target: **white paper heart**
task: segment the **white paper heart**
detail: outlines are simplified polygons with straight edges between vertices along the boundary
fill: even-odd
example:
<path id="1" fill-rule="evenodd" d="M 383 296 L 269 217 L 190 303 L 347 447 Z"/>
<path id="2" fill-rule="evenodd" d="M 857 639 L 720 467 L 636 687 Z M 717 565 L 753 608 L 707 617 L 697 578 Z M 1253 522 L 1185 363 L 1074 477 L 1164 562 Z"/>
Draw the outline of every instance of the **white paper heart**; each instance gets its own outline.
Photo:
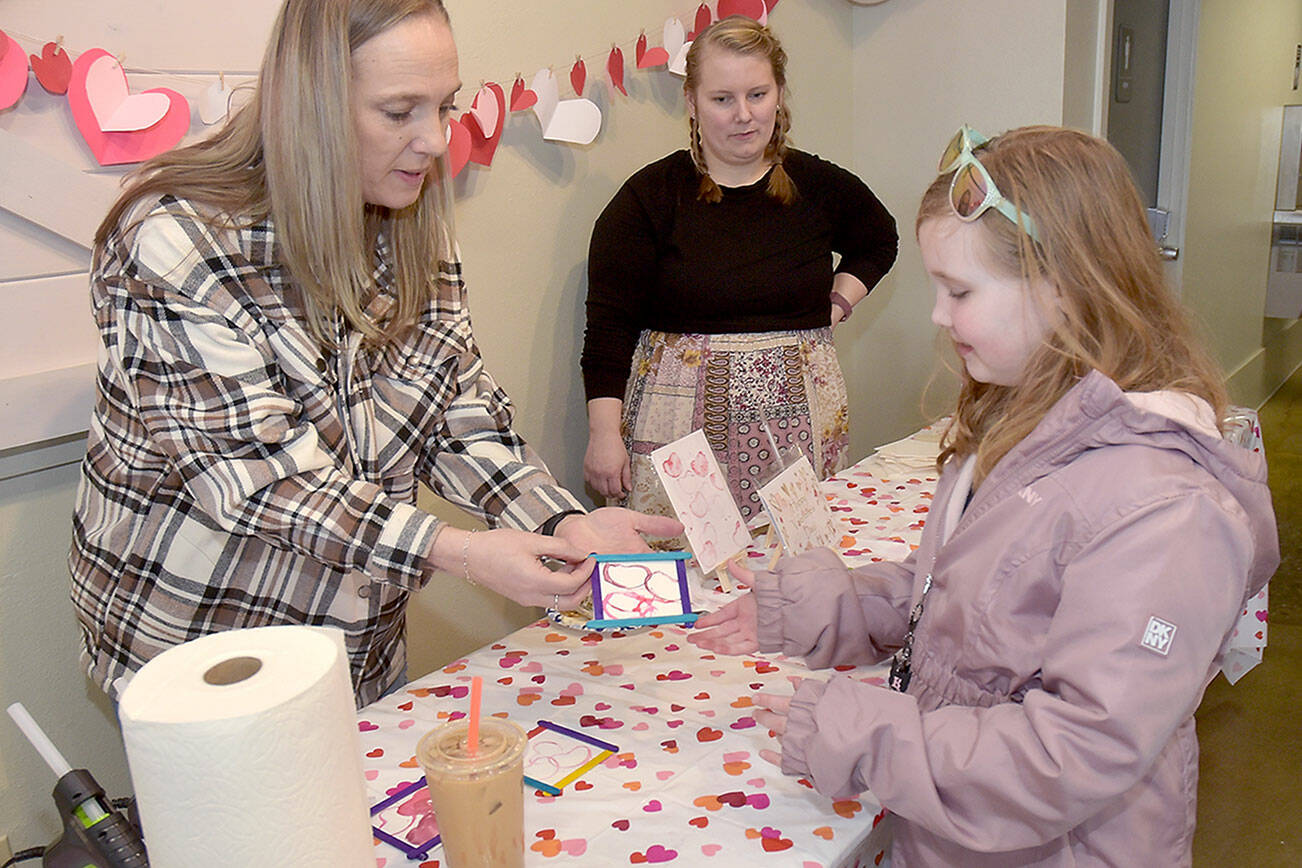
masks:
<path id="1" fill-rule="evenodd" d="M 212 125 L 220 122 L 225 119 L 229 111 L 230 99 L 232 90 L 224 86 L 223 81 L 219 79 L 207 88 L 200 97 L 198 108 L 201 121 L 206 125 Z"/>
<path id="2" fill-rule="evenodd" d="M 148 128 L 160 121 L 167 113 L 171 105 L 169 97 L 159 92 L 130 95 L 125 74 L 115 57 L 107 55 L 96 60 L 87 71 L 86 90 L 91 109 L 101 130 L 105 132 L 131 132 Z"/>
<path id="3" fill-rule="evenodd" d="M 679 54 L 684 46 L 686 35 L 686 31 L 681 21 L 676 17 L 671 17 L 664 23 L 662 44 L 668 55 L 672 64 Z"/>
<path id="4" fill-rule="evenodd" d="M 545 140 L 560 141 L 586 145 L 592 142 L 600 130 L 602 119 L 600 108 L 590 100 L 583 98 L 560 100 L 557 82 L 549 69 L 543 68 L 536 73 L 530 88 L 537 94 L 537 101 L 533 108 L 542 128 L 542 135 Z"/>

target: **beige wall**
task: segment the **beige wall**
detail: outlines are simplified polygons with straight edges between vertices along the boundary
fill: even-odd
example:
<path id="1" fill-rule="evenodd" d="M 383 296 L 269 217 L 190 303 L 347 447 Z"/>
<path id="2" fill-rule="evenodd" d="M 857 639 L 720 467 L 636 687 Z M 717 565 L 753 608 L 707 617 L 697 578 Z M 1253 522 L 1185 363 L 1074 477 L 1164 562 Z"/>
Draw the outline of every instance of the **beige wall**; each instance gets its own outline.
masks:
<path id="1" fill-rule="evenodd" d="M 1190 185 L 1184 247 L 1183 296 L 1211 336 L 1218 360 L 1230 373 L 1233 399 L 1255 407 L 1302 361 L 1302 328 L 1296 320 L 1262 320 L 1268 267 L 1283 105 L 1302 103 L 1302 91 L 1292 89 L 1295 45 L 1302 43 L 1302 4 L 1295 0 L 1258 0 L 1249 4 L 1230 0 L 1203 0 L 1199 19 L 1190 174 L 1196 181 Z"/>
<path id="2" fill-rule="evenodd" d="M 795 143 L 858 171 L 895 214 L 903 231 L 899 264 L 837 337 L 853 406 L 852 453 L 857 457 L 923 422 L 918 398 L 934 366 L 930 293 L 912 237 L 912 216 L 920 192 L 933 176 L 936 153 L 961 121 L 991 132 L 1030 122 L 1068 122 L 1081 127 L 1098 113 L 1081 78 L 1094 76 L 1079 40 L 1093 39 L 1100 7 L 1096 0 L 891 0 L 879 6 L 855 8 L 842 0 L 783 0 L 772 19 L 790 54 Z M 630 97 L 596 98 L 608 111 L 602 136 L 588 148 L 541 143 L 532 115 L 512 115 L 491 170 L 469 168 L 459 185 L 458 220 L 475 325 L 489 367 L 516 400 L 519 426 L 568 485 L 580 485 L 585 433 L 584 407 L 577 372 L 588 233 L 593 219 L 625 176 L 684 141 L 678 80 L 629 69 Z M 128 781 L 115 725 L 104 701 L 82 675 L 76 660 L 78 638 L 67 594 L 66 555 L 80 441 L 0 452 L 0 705 L 25 701 L 74 764 L 88 766 L 114 795 L 126 792 Z M 448 0 L 461 50 L 462 77 L 472 91 L 481 79 L 503 82 L 551 63 L 564 83 L 575 51 L 586 56 L 590 81 L 599 89 L 611 39 L 627 45 L 644 26 L 655 42 L 665 16 L 690 14 L 697 3 L 671 0 L 551 0 L 547 2 Z M 138 40 L 133 57 L 141 66 L 251 70 L 269 21 L 267 0 L 230 0 L 198 24 L 206 38 L 186 42 L 191 12 L 219 8 L 207 3 L 163 20 L 153 0 L 123 0 L 109 21 L 95 4 L 73 0 L 6 0 L 4 28 L 46 37 L 59 32 L 77 49 Z M 1251 65 L 1251 85 L 1271 92 L 1248 100 L 1223 83 L 1225 107 L 1212 114 L 1243 117 L 1235 132 L 1252 134 L 1254 147 L 1269 139 L 1269 108 L 1287 101 L 1283 72 L 1266 72 L 1268 51 L 1241 48 L 1299 41 L 1296 0 L 1205 0 L 1203 55 L 1217 57 L 1214 25 L 1251 31 L 1221 52 L 1224 62 Z M 411 606 L 412 674 L 418 675 L 507 631 L 536 614 L 450 580 L 436 579 Z M 1194 259 L 1185 272 L 1204 271 L 1216 281 L 1190 289 L 1210 317 L 1231 324 L 1217 345 L 1227 363 L 1278 357 L 1260 350 L 1260 295 L 1233 296 L 1219 287 L 1243 285 L 1243 273 L 1265 273 L 1265 248 L 1253 259 L 1266 213 L 1235 204 L 1233 224 L 1204 251 L 1228 250 L 1232 265 Z M 0 718 L 0 829 L 18 848 L 46 842 L 55 834 L 50 775 L 5 718 Z M 1262 183 L 1259 151 L 1235 150 L 1228 135 L 1211 143 L 1219 157 L 1195 165 L 1209 175 L 1230 174 L 1223 196 L 1237 195 L 1245 178 L 1255 197 Z M 1241 14 L 1244 6 L 1269 8 L 1273 17 Z M 930 407 L 942 410 L 947 389 L 940 387 Z"/>

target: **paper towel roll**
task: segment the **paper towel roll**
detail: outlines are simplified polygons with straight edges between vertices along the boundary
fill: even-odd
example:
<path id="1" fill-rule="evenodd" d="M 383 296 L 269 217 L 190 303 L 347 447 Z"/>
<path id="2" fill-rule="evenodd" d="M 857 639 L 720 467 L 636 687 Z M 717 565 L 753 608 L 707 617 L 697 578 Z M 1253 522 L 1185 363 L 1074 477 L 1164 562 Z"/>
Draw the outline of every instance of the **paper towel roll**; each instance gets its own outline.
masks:
<path id="1" fill-rule="evenodd" d="M 336 866 L 373 868 L 375 863 L 350 679 L 340 631 L 298 626 L 275 626 L 219 632 L 169 649 L 142 667 L 122 693 L 119 711 L 127 756 L 151 868 L 230 868 L 234 866 Z"/>

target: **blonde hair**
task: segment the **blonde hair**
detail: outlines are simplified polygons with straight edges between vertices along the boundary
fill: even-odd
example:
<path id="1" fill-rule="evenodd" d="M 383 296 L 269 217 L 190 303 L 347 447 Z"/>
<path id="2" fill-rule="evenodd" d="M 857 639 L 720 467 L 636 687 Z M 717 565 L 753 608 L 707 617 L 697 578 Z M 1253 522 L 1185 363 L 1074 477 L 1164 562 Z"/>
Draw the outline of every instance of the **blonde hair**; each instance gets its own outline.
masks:
<path id="1" fill-rule="evenodd" d="M 683 91 L 693 96 L 700 85 L 700 70 L 706 50 L 713 47 L 744 55 L 763 58 L 770 63 L 779 94 L 773 133 L 765 148 L 764 157 L 773 167 L 765 193 L 785 205 L 795 200 L 796 186 L 782 165 L 788 149 L 787 138 L 791 123 L 790 111 L 786 105 L 786 70 L 787 56 L 776 36 L 767 28 L 754 19 L 743 15 L 731 15 L 713 23 L 697 36 L 688 51 Z M 689 113 L 689 136 L 691 157 L 700 179 L 697 198 L 713 204 L 722 200 L 722 191 L 708 173 L 698 123 L 694 114 Z"/>
<path id="2" fill-rule="evenodd" d="M 974 150 L 1000 191 L 1035 222 L 1038 243 L 992 208 L 980 217 L 990 265 L 1008 275 L 1020 275 L 1040 308 L 1051 325 L 1041 346 L 1031 355 L 1020 383 L 1009 387 L 977 382 L 964 370 L 958 404 L 943 438 L 938 468 L 952 456 L 977 455 L 976 478 L 981 481 L 1006 453 L 1031 432 L 1055 404 L 1083 376 L 1096 369 L 1128 391 L 1177 390 L 1199 396 L 1209 403 L 1218 417 L 1223 419 L 1228 401 L 1221 372 L 1196 337 L 1183 307 L 1168 287 L 1142 203 L 1125 160 L 1109 143 L 1080 132 L 1056 127 L 1034 126 L 1011 130 Z M 952 172 L 938 176 L 923 196 L 916 223 L 954 215 L 948 198 Z"/>
<path id="3" fill-rule="evenodd" d="M 323 343 L 333 340 L 336 310 L 351 327 L 375 343 L 394 343 L 414 324 L 436 289 L 435 263 L 450 256 L 451 237 L 445 162 L 441 163 L 414 204 L 399 211 L 364 205 L 350 107 L 351 53 L 365 42 L 411 16 L 433 14 L 449 22 L 442 0 L 286 0 L 272 29 L 253 98 L 209 138 L 151 159 L 129 176 L 128 186 L 96 231 L 96 263 L 107 240 L 134 205 L 147 196 L 171 194 L 214 210 L 213 225 L 231 227 L 252 225 L 269 217 L 275 226 L 278 256 L 306 297 L 308 330 Z M 397 304 L 381 322 L 373 321 L 364 310 L 373 288 L 374 242 L 380 231 L 386 235 L 393 258 Z"/>

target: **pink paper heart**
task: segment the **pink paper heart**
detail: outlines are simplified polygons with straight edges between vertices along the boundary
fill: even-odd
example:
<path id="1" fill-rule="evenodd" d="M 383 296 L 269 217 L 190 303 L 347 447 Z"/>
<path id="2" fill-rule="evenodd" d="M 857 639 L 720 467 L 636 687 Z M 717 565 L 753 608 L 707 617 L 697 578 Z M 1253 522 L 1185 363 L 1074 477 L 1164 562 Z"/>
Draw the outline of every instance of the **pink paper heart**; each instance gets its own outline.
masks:
<path id="1" fill-rule="evenodd" d="M 644 731 L 649 729 L 649 725 L 645 722 L 641 722 L 633 726 L 633 731 Z"/>
<path id="2" fill-rule="evenodd" d="M 365 770 L 364 777 L 369 781 L 375 781 L 378 777 L 378 770 Z"/>
<path id="3" fill-rule="evenodd" d="M 188 103 L 181 94 L 166 88 L 155 88 L 141 94 L 160 94 L 168 100 L 168 106 L 162 118 L 149 127 L 133 131 L 106 132 L 100 127 L 87 90 L 87 76 L 94 64 L 103 58 L 113 58 L 103 49 L 91 49 L 80 55 L 74 63 L 67 96 L 76 126 L 100 165 L 116 165 L 144 161 L 174 147 L 190 129 L 190 109 Z M 118 66 L 116 74 L 124 76 Z"/>
<path id="4" fill-rule="evenodd" d="M 28 65 L 27 56 L 20 44 L 0 30 L 0 110 L 6 109 L 15 104 L 25 91 L 28 80 Z"/>
<path id="5" fill-rule="evenodd" d="M 500 85 L 490 82 L 476 94 L 471 111 L 462 116 L 462 122 L 470 133 L 471 145 L 469 156 L 470 161 L 486 166 L 490 165 L 502 134 L 506 110 L 505 99 Z"/>
<path id="6" fill-rule="evenodd" d="M 657 778 L 662 781 L 667 780 L 674 775 L 674 772 L 669 770 L 661 770 L 656 773 Z"/>
<path id="7" fill-rule="evenodd" d="M 398 724 L 398 728 L 401 730 L 407 729 L 414 725 L 415 722 L 414 719 L 409 718 L 403 720 Z"/>
<path id="8" fill-rule="evenodd" d="M 701 848 L 702 853 L 707 856 L 713 856 L 722 849 L 722 846 L 718 844 L 703 844 Z"/>
<path id="9" fill-rule="evenodd" d="M 755 778 L 749 779 L 746 783 L 751 786 L 759 788 L 766 786 L 766 780 L 763 778 Z"/>
<path id="10" fill-rule="evenodd" d="M 566 839 L 561 842 L 562 851 L 570 855 L 578 856 L 583 855 L 586 851 L 586 839 L 578 838 Z"/>
<path id="11" fill-rule="evenodd" d="M 170 108 L 169 98 L 157 92 L 130 93 L 125 73 L 117 59 L 108 54 L 98 58 L 87 67 L 85 82 L 86 95 L 99 128 L 105 132 L 132 132 L 148 128 L 162 119 Z"/>
<path id="12" fill-rule="evenodd" d="M 542 671 L 542 665 L 536 661 L 530 661 L 521 667 L 519 671 L 526 673 L 536 673 Z"/>

